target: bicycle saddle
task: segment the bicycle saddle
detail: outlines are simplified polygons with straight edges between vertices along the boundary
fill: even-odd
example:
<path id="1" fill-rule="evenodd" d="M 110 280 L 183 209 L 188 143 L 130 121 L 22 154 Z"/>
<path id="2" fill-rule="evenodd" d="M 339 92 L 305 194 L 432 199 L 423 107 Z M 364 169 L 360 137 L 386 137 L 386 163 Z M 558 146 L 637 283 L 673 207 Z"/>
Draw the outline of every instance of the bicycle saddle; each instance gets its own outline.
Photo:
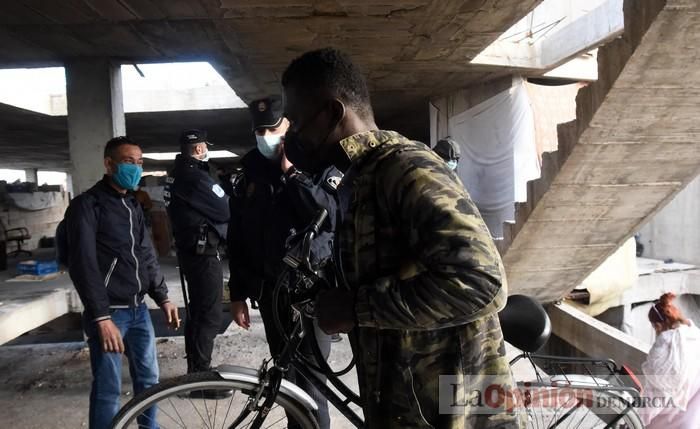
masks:
<path id="1" fill-rule="evenodd" d="M 505 341 L 525 352 L 533 353 L 540 349 L 549 339 L 551 332 L 551 323 L 548 315 L 540 303 L 530 297 L 523 295 L 513 295 L 508 297 L 507 303 L 505 307 L 499 314 L 499 318 Z"/>

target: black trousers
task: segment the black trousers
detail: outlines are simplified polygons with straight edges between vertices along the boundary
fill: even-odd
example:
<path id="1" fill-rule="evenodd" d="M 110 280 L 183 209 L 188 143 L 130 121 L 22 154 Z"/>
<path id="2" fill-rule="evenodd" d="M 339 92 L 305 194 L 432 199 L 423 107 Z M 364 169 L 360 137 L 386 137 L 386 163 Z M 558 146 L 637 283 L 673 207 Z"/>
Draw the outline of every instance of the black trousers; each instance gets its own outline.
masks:
<path id="1" fill-rule="evenodd" d="M 274 311 L 279 312 L 280 320 L 289 333 L 292 327 L 291 308 L 282 304 L 279 309 L 272 308 L 271 287 L 264 289 L 261 301 L 259 303 L 259 309 L 264 326 L 267 340 L 271 354 L 274 358 L 282 351 L 286 343 L 274 322 Z M 319 422 L 320 429 L 330 429 L 330 419 L 327 400 L 312 383 L 298 373 L 291 367 L 285 378 L 298 386 L 308 394 L 318 404 L 318 410 L 315 415 Z M 314 321 L 314 333 L 322 355 L 327 359 L 330 353 L 331 345 L 331 337 L 323 332 Z M 312 339 L 312 335 L 306 335 L 299 350 L 308 357 L 312 356 L 310 340 Z M 300 426 L 290 418 L 288 418 L 288 429 L 298 428 Z M 314 371 L 314 373 L 321 381 L 325 382 L 327 377 Z"/>
<path id="2" fill-rule="evenodd" d="M 180 251 L 178 257 L 186 279 L 189 298 L 189 309 L 190 317 L 185 320 L 185 345 L 187 357 L 188 373 L 206 371 L 210 368 L 214 341 L 220 327 L 222 318 L 222 305 L 223 273 L 220 261 L 216 254 L 206 255 L 197 255 L 192 252 L 184 252 Z"/>

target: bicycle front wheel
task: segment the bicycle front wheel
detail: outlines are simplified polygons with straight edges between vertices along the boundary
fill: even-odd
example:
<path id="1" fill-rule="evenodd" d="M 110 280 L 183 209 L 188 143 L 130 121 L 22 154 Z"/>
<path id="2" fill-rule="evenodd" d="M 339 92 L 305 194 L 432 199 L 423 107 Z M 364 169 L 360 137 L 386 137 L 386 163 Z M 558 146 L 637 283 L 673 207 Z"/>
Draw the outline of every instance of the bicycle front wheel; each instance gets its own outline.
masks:
<path id="1" fill-rule="evenodd" d="M 249 428 L 260 412 L 258 409 L 249 410 L 248 403 L 261 389 L 260 384 L 246 381 L 224 379 L 218 372 L 203 372 L 180 376 L 151 387 L 135 397 L 123 407 L 113 421 L 112 429 L 133 428 L 205 428 L 218 429 Z M 309 409 L 295 399 L 279 391 L 272 408 L 260 428 L 286 428 L 289 424 L 287 418 L 292 418 L 303 429 L 318 429 L 318 425 Z M 265 400 L 264 394 L 257 403 L 261 403 Z"/>
<path id="2" fill-rule="evenodd" d="M 632 405 L 632 401 L 618 392 L 585 388 L 565 387 L 532 387 L 520 385 L 520 389 L 524 416 L 527 422 L 526 427 L 532 429 L 643 429 L 644 425 Z"/>

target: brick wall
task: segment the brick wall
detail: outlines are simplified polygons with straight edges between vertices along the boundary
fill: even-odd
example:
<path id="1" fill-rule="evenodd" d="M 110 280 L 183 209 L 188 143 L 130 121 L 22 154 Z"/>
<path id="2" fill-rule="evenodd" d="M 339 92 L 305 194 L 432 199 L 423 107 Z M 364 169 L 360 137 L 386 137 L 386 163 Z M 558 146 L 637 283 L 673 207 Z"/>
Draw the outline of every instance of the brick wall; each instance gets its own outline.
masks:
<path id="1" fill-rule="evenodd" d="M 54 237 L 57 225 L 62 220 L 69 201 L 67 192 L 61 192 L 57 199 L 58 205 L 44 210 L 30 211 L 20 209 L 10 203 L 7 198 L 0 198 L 0 220 L 4 226 L 8 229 L 20 227 L 27 227 L 32 238 L 24 242 L 23 247 L 29 250 L 37 249 L 39 240 L 44 236 L 49 237 Z M 8 243 L 8 252 L 15 250 L 15 243 Z"/>

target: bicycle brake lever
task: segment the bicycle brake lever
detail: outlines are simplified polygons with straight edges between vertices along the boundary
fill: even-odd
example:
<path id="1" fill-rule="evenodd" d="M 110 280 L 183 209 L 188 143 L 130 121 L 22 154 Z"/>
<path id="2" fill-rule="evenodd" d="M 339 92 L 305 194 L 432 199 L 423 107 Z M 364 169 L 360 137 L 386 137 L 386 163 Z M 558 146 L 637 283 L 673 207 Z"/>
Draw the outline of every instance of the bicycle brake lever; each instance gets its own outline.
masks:
<path id="1" fill-rule="evenodd" d="M 293 255 L 291 251 L 284 256 L 283 261 L 286 265 L 293 269 L 297 269 L 301 263 L 302 261 L 297 255 Z"/>

